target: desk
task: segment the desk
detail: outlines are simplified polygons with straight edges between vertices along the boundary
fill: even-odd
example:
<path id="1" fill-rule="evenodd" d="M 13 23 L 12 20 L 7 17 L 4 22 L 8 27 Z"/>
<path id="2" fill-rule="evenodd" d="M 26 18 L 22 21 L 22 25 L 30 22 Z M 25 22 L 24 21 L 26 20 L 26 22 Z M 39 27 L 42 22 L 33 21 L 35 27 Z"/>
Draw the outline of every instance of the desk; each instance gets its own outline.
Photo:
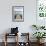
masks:
<path id="1" fill-rule="evenodd" d="M 17 36 L 17 41 L 15 46 L 18 46 L 18 33 L 13 34 L 7 33 L 5 35 L 5 46 L 7 46 L 8 42 L 7 41 L 8 36 L 7 38 L 8 35 L 9 37 L 12 36 Z M 15 38 L 15 40 L 16 40 L 16 39 Z"/>
<path id="2" fill-rule="evenodd" d="M 18 45 L 22 46 L 20 45 L 24 44 L 27 46 L 30 46 L 29 37 L 29 33 L 21 33 L 21 36 L 24 36 L 22 37 L 26 36 L 27 42 L 24 41 L 24 42 L 19 43 L 18 40 L 18 34 L 19 33 L 15 34 L 6 33 L 5 36 L 5 46 L 7 46 L 8 45 L 7 38 L 11 38 L 9 37 L 11 36 L 17 36 L 16 39 L 17 37 L 17 42 L 15 43 L 16 45 L 14 46 L 20 46 Z M 10 36 L 8 37 L 6 36 Z"/>

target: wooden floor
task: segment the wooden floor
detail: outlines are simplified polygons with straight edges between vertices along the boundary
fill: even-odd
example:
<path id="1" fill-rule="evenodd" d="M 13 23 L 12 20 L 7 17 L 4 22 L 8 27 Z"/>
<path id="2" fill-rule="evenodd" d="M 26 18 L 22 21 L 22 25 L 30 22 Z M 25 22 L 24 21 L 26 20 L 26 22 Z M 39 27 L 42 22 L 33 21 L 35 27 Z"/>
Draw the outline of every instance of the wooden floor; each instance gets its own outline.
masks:
<path id="1" fill-rule="evenodd" d="M 15 46 L 15 41 L 14 43 L 10 42 L 10 44 L 9 42 L 7 46 Z M 32 42 L 31 44 L 30 42 L 30 46 L 37 46 L 37 43 Z M 2 44 L 0 41 L 0 46 L 4 46 L 4 45 L 3 41 Z M 40 45 L 42 46 L 46 46 L 46 43 L 42 44 L 44 45 Z M 25 46 L 25 45 L 24 44 L 24 46 Z"/>

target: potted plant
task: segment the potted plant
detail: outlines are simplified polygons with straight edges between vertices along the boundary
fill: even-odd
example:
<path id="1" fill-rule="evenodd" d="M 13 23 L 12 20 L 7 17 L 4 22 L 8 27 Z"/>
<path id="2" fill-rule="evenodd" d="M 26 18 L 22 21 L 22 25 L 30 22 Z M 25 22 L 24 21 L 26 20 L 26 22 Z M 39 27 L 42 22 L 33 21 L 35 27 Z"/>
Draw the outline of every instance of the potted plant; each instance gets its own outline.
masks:
<path id="1" fill-rule="evenodd" d="M 45 35 L 46 37 L 45 33 L 46 34 L 45 32 L 36 32 L 33 34 L 37 39 L 38 43 L 40 43 L 40 41 Z"/>

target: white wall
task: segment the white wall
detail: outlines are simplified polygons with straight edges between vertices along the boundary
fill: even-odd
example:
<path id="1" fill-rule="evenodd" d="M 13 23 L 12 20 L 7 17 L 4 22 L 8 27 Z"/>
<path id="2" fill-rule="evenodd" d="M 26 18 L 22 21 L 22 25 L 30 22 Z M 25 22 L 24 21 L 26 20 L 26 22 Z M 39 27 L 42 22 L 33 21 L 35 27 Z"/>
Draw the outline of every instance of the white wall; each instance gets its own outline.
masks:
<path id="1" fill-rule="evenodd" d="M 21 32 L 27 32 L 30 31 L 26 29 L 28 29 L 30 25 L 35 24 L 36 24 L 36 0 L 3 0 L 5 1 L 1 0 L 0 1 L 0 30 L 1 32 L 0 33 L 4 32 L 4 29 L 14 27 L 18 26 L 21 30 Z M 12 6 L 24 6 L 24 22 L 12 22 Z M 19 29 L 19 31 L 20 31 L 20 30 Z"/>
<path id="2" fill-rule="evenodd" d="M 36 24 L 36 0 L 0 0 L 0 34 L 4 33 L 6 30 L 7 29 L 9 28 L 18 26 L 19 28 L 19 32 L 30 32 L 31 35 L 32 31 L 30 27 L 32 24 Z M 24 22 L 12 22 L 12 6 L 24 6 Z M 8 32 L 8 31 L 7 30 L 7 32 Z"/>

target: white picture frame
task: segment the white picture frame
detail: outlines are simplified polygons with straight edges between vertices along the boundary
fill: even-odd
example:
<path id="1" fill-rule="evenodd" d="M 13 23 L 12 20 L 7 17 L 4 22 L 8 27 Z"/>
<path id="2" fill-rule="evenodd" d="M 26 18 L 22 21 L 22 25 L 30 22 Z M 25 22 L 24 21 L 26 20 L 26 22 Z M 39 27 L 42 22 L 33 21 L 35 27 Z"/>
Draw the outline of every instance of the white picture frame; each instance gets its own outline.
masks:
<path id="1" fill-rule="evenodd" d="M 24 20 L 24 6 L 12 6 L 12 21 L 15 22 L 23 22 Z"/>

